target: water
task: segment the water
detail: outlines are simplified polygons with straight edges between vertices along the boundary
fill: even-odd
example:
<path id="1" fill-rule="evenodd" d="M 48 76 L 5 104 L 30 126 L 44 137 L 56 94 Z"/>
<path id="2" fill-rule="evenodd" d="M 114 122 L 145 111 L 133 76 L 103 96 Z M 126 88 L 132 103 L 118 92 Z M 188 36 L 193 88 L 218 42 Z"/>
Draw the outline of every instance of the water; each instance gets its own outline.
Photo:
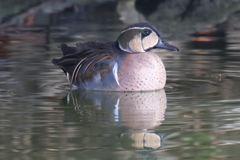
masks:
<path id="1" fill-rule="evenodd" d="M 172 35 L 162 33 L 164 38 L 180 49 L 180 53 L 157 50 L 154 51 L 162 58 L 167 70 L 167 83 L 164 90 L 153 92 L 133 93 L 101 92 L 72 90 L 62 71 L 50 63 L 52 59 L 62 56 L 58 47 L 62 42 L 71 45 L 77 42 L 82 42 L 94 40 L 105 41 L 114 41 L 123 28 L 128 25 L 126 21 L 120 21 L 114 9 L 108 11 L 111 13 L 110 19 L 101 21 L 102 17 L 106 16 L 101 9 L 101 3 L 92 9 L 89 4 L 80 9 L 89 8 L 84 13 L 91 17 L 84 18 L 68 10 L 51 16 L 55 23 L 45 24 L 45 27 L 12 27 L 5 29 L 0 37 L 0 152 L 0 159 L 37 159 L 102 160 L 165 159 L 169 160 L 182 159 L 195 159 L 200 160 L 217 159 L 238 160 L 240 145 L 240 94 L 240 74 L 239 70 L 240 62 L 239 16 L 237 7 L 240 2 L 232 1 L 235 5 L 225 10 L 225 21 L 200 21 L 195 25 L 195 29 L 181 32 L 172 30 Z M 155 20 L 156 11 L 148 19 L 160 29 L 161 23 Z M 180 28 L 188 22 L 183 20 L 175 24 L 175 28 Z M 118 9 L 120 3 L 112 2 L 106 5 Z M 220 9 L 223 2 L 206 1 L 210 6 L 217 3 Z M 75 19 L 68 19 L 69 14 L 76 15 Z M 95 15 L 99 18 L 94 23 Z M 187 20 L 192 20 L 190 15 Z"/>

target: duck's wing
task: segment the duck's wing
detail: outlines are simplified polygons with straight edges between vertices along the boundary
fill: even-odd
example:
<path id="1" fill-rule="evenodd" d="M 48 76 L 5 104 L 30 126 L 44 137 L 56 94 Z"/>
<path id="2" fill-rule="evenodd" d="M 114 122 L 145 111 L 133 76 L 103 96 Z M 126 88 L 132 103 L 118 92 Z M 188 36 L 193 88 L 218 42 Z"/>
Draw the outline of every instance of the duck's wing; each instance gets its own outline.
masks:
<path id="1" fill-rule="evenodd" d="M 61 49 L 63 53 L 63 57 L 59 59 L 53 59 L 52 62 L 55 65 L 59 66 L 65 73 L 68 79 L 73 85 L 77 85 L 78 86 L 83 82 L 96 78 L 96 75 L 100 76 L 100 80 L 109 72 L 113 69 L 113 65 L 115 62 L 115 55 L 113 51 L 113 47 L 114 43 L 105 43 L 93 42 L 89 42 L 87 43 L 78 43 L 77 42 L 76 47 L 69 47 L 65 44 L 61 44 Z"/>

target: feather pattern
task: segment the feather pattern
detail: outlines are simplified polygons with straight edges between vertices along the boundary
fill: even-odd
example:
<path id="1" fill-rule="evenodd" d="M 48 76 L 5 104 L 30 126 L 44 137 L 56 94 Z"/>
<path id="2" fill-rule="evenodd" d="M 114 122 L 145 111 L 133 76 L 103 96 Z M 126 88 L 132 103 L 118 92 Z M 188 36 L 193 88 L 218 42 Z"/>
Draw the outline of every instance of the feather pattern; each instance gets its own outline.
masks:
<path id="1" fill-rule="evenodd" d="M 63 57 L 59 59 L 53 59 L 52 62 L 54 64 L 61 67 L 62 69 L 68 77 L 69 81 L 74 85 L 78 85 L 80 83 L 85 83 L 85 81 L 91 80 L 94 76 L 95 75 L 100 73 L 101 78 L 103 78 L 112 68 L 111 64 L 114 62 L 114 58 L 115 54 L 113 52 L 113 47 L 114 43 L 106 43 L 92 42 L 88 42 L 86 43 L 78 43 L 77 42 L 76 47 L 69 47 L 65 44 L 62 44 L 61 47 L 63 53 Z"/>

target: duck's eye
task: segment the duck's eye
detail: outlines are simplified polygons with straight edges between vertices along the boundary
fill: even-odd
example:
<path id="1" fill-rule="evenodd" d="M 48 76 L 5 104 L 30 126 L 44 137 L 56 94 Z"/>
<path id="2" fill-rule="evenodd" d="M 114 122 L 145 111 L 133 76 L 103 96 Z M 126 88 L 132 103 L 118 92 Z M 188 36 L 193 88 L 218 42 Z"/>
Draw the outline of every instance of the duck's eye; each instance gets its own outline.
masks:
<path id="1" fill-rule="evenodd" d="M 152 30 L 146 29 L 144 29 L 142 33 L 142 36 L 145 37 L 149 35 L 150 35 L 151 31 Z"/>

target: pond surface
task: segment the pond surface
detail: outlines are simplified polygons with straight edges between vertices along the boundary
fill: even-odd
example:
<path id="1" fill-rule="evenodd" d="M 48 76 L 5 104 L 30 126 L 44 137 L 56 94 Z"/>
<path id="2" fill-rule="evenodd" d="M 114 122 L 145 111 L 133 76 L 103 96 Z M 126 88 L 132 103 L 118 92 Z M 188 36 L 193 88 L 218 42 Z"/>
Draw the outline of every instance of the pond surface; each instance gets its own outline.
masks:
<path id="1" fill-rule="evenodd" d="M 62 42 L 72 46 L 77 42 L 83 42 L 95 40 L 104 41 L 115 41 L 121 30 L 128 25 L 119 20 L 114 22 L 110 19 L 106 24 L 86 20 L 73 23 L 62 23 L 67 20 L 58 20 L 58 25 L 42 27 L 15 27 L 6 29 L 0 39 L 0 159 L 22 159 L 26 160 L 33 159 L 46 159 L 53 160 L 57 159 L 82 160 L 133 160 L 137 159 L 152 160 L 184 160 L 191 159 L 204 160 L 217 159 L 238 160 L 240 155 L 240 29 L 240 20 L 238 12 L 228 15 L 224 22 L 205 22 L 206 30 L 198 29 L 189 33 L 184 33 L 164 38 L 170 43 L 180 48 L 180 52 L 171 52 L 163 50 L 153 50 L 160 56 L 164 63 L 167 71 L 167 83 L 164 90 L 153 92 L 134 93 L 110 92 L 98 92 L 73 90 L 61 70 L 51 63 L 52 58 L 61 57 L 61 52 L 58 47 Z M 56 15 L 60 19 L 67 12 Z M 152 21 L 154 25 L 159 23 Z M 207 26 L 213 26 L 210 30 Z"/>

